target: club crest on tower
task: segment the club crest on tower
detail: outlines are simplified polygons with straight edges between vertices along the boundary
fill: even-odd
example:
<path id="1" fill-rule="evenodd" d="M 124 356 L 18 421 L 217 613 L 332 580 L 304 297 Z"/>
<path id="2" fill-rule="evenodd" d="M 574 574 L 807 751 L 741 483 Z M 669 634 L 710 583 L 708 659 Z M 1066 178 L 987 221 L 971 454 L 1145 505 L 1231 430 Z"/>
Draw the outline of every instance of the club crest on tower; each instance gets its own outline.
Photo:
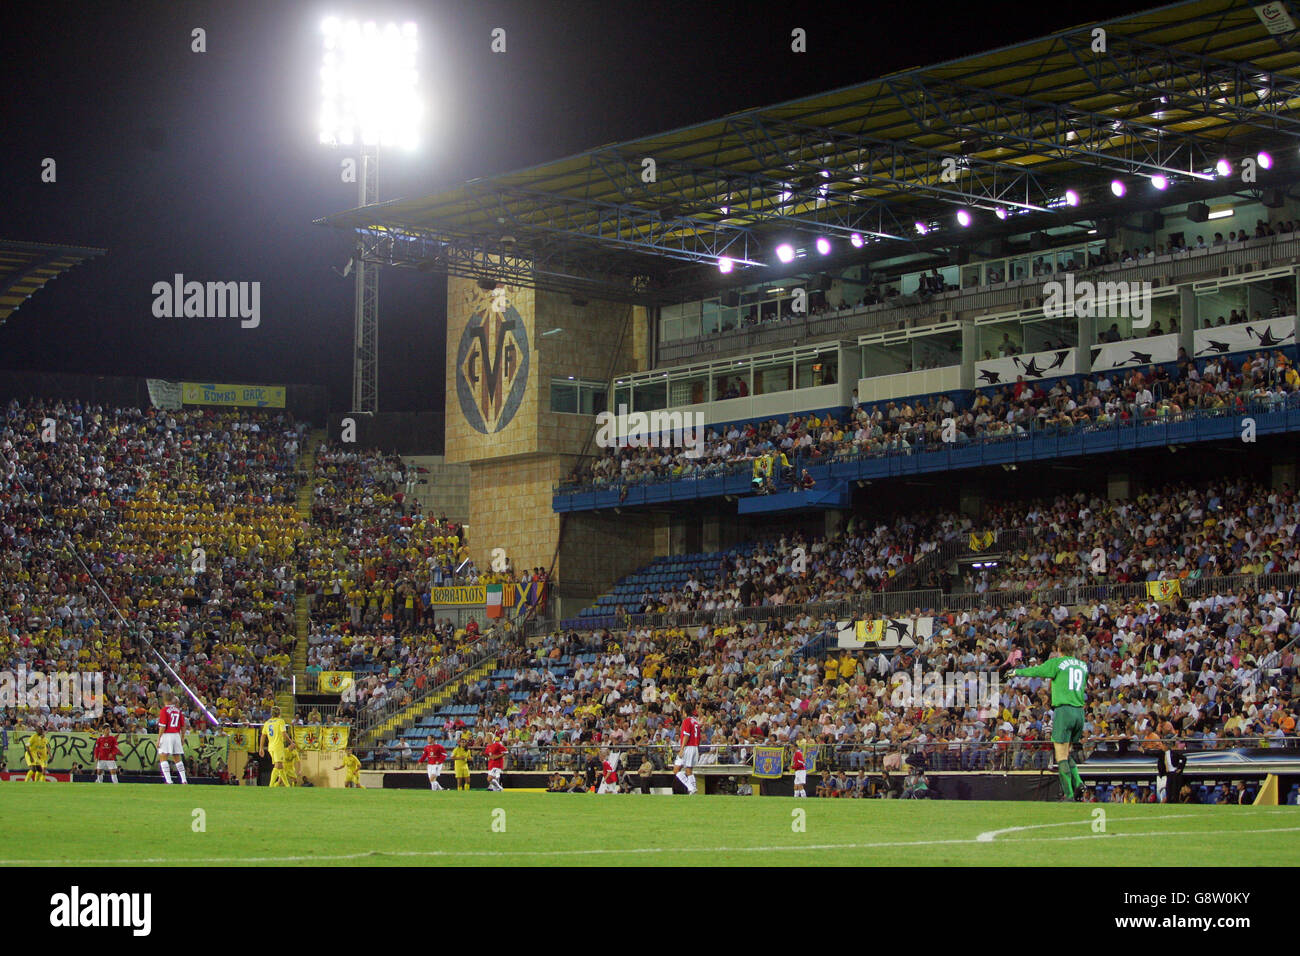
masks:
<path id="1" fill-rule="evenodd" d="M 480 307 L 471 317 L 461 337 L 458 350 L 456 387 L 462 411 L 470 425 L 482 434 L 493 434 L 505 428 L 517 412 L 526 389 L 529 366 L 529 343 L 523 319 L 512 305 L 495 298 Z"/>

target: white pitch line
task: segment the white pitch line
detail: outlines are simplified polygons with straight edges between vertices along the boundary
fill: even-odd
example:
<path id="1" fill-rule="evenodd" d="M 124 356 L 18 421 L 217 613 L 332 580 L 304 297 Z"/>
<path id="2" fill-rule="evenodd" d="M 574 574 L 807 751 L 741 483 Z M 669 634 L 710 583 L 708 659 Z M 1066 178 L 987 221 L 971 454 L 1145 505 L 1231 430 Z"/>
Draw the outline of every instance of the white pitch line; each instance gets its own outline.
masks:
<path id="1" fill-rule="evenodd" d="M 1083 825 L 1090 825 L 1094 822 L 1091 817 L 1087 819 L 1053 823 L 1010 827 L 992 831 L 981 832 L 975 839 L 978 843 L 992 842 L 999 836 L 1010 833 L 1048 828 Z M 1177 814 L 1140 817 L 1106 818 L 1108 824 L 1112 822 L 1141 822 L 1145 820 L 1177 819 L 1195 817 L 1195 813 L 1181 813 Z M 1105 806 L 1103 803 L 1095 806 Z"/>
<path id="2" fill-rule="evenodd" d="M 1012 827 L 980 833 L 975 839 L 979 842 L 992 842 L 999 836 L 1004 834 L 1046 828 L 1079 825 L 1089 825 L 1094 821 L 1090 819 L 1043 824 Z M 1148 820 L 1193 818 L 1204 815 L 1193 812 L 1145 817 L 1107 817 L 1107 822 L 1143 822 Z M 1283 808 L 1257 808 L 1251 807 L 1233 815 L 1238 817 L 1248 814 L 1252 816 L 1263 814 L 1290 813 L 1296 812 Z M 1087 807 L 1099 806 L 1104 808 L 1107 804 L 1080 804 Z"/>
<path id="3" fill-rule="evenodd" d="M 54 859 L 0 859 L 0 866 L 76 866 L 164 864 L 168 865 L 278 863 L 306 862 L 317 863 L 367 859 L 420 858 L 471 858 L 533 857 L 546 858 L 611 855 L 636 855 L 686 853 L 712 853 L 797 852 L 832 850 L 857 850 L 945 845 L 975 845 L 988 842 L 973 837 L 941 840 L 777 846 L 702 847 L 550 850 L 457 851 L 425 851 L 369 852 L 348 854 L 260 857 L 158 858 L 131 858 L 76 860 Z M 1111 838 L 1142 838 L 1172 836 L 1223 835 L 1231 836 L 1260 833 L 1300 832 L 1300 826 L 1246 830 L 1155 831 L 1143 833 L 1107 833 L 1060 837 L 1041 837 L 1015 841 L 1016 844 L 1058 842 Z"/>

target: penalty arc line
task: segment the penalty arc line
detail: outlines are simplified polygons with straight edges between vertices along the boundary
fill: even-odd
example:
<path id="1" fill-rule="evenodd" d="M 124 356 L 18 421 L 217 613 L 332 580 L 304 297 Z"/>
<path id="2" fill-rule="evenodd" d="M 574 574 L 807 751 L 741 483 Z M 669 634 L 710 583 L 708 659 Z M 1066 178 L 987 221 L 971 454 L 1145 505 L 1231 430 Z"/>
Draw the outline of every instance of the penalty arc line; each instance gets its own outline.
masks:
<path id="1" fill-rule="evenodd" d="M 402 858 L 447 858 L 558 857 L 687 853 L 714 853 L 793 852 L 893 848 L 950 845 L 974 845 L 988 842 L 970 838 L 955 838 L 946 840 L 777 846 L 626 848 L 614 849 L 463 851 L 403 851 L 304 856 L 180 858 L 173 857 L 84 860 L 58 859 L 0 859 L 0 866 L 136 865 L 147 864 L 181 865 L 190 864 L 248 864 L 252 863 L 327 862 L 369 859 L 376 860 Z M 1014 841 L 1017 845 L 1025 843 L 1044 843 L 1113 838 L 1142 838 L 1174 836 L 1218 835 L 1229 836 L 1269 833 L 1300 832 L 1300 826 L 1243 830 L 1155 831 L 1144 833 L 1105 833 L 1060 837 L 1037 837 Z"/>

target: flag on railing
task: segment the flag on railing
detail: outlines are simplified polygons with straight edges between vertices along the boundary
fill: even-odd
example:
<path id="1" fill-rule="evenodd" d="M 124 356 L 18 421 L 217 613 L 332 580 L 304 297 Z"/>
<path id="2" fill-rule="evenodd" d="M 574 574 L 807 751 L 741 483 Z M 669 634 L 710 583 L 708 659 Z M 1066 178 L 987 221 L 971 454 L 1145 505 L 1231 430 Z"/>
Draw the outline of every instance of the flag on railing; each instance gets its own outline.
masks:
<path id="1" fill-rule="evenodd" d="M 490 618 L 498 618 L 503 616 L 503 586 L 499 583 L 486 585 L 486 616 Z"/>
<path id="2" fill-rule="evenodd" d="M 343 751 L 348 745 L 349 728 L 345 726 L 324 728 L 321 737 L 321 748 L 326 751 Z"/>
<path id="3" fill-rule="evenodd" d="M 1158 602 L 1168 601 L 1181 596 L 1181 582 L 1178 578 L 1146 582 L 1147 596 Z"/>
<path id="4" fill-rule="evenodd" d="M 353 673 L 341 671 L 323 671 L 319 673 L 318 688 L 321 693 L 343 693 L 353 683 Z"/>
<path id="5" fill-rule="evenodd" d="M 301 751 L 317 751 L 321 749 L 322 737 L 322 731 L 320 727 L 314 726 L 294 726 L 293 730 L 295 743 Z"/>
<path id="6" fill-rule="evenodd" d="M 974 552 L 981 552 L 989 548 L 995 540 L 994 531 L 990 530 L 983 533 L 971 532 L 969 539 L 969 549 Z"/>
<path id="7" fill-rule="evenodd" d="M 753 776 L 770 779 L 782 777 L 783 757 L 783 747 L 761 746 L 755 748 Z"/>
<path id="8" fill-rule="evenodd" d="M 225 730 L 230 740 L 230 751 L 253 752 L 257 750 L 257 733 L 253 727 L 231 727 L 227 726 Z"/>

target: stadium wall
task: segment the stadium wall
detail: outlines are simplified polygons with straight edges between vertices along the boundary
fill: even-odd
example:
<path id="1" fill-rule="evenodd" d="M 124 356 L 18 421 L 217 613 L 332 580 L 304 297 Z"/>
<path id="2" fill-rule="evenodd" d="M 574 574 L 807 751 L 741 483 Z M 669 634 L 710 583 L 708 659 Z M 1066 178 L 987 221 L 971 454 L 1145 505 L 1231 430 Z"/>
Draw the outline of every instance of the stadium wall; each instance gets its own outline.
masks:
<path id="1" fill-rule="evenodd" d="M 493 549 L 503 547 L 516 568 L 550 567 L 561 539 L 561 518 L 552 508 L 553 489 L 569 473 L 595 432 L 594 416 L 550 412 L 550 379 L 608 380 L 610 376 L 635 366 L 636 342 L 648 349 L 648 337 L 635 331 L 648 324 L 644 308 L 602 301 L 579 302 L 568 296 L 505 284 L 486 289 L 476 280 L 448 278 L 448 322 L 445 462 L 467 465 L 470 471 L 468 513 L 472 557 L 480 568 L 490 567 Z M 618 566 L 630 571 L 654 552 L 653 521 L 621 522 L 611 516 L 599 521 L 575 522 L 556 567 L 556 583 L 590 595 L 611 584 Z"/>

